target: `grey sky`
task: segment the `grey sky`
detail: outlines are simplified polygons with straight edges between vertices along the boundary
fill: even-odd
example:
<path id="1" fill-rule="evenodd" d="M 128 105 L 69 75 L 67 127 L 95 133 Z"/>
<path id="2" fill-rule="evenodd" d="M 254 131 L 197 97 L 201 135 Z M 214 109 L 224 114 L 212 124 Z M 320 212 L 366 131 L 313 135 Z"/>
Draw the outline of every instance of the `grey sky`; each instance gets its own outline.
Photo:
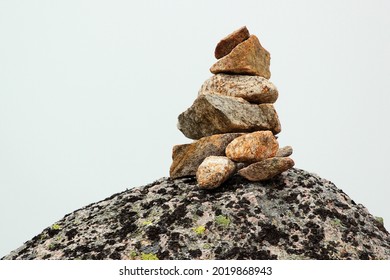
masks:
<path id="1" fill-rule="evenodd" d="M 201 1 L 128 1 L 26 1 L 0 0 L 0 257 L 19 246 L 68 213 L 128 188 L 145 184 L 168 175 L 172 145 L 191 142 L 176 129 L 177 116 L 192 104 L 202 83 L 212 75 L 208 69 L 215 61 L 213 54 L 216 43 L 227 34 L 244 25 L 259 38 L 262 44 L 271 54 L 271 81 L 279 88 L 279 98 L 275 105 L 282 125 L 279 141 L 281 145 L 293 145 L 296 167 L 313 172 L 333 182 L 358 203 L 365 205 L 373 215 L 384 217 L 387 228 L 390 222 L 389 185 L 387 180 L 390 136 L 387 122 L 390 118 L 389 106 L 390 70 L 390 1 L 382 0 L 352 1 Z"/>

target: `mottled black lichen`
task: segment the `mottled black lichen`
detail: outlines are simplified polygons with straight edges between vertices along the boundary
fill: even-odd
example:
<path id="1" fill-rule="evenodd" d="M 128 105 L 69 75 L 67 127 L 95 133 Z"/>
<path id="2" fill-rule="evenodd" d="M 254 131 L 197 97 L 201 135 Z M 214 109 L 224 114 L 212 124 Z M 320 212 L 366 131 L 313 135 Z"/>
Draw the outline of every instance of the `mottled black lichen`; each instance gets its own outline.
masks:
<path id="1" fill-rule="evenodd" d="M 67 215 L 53 227 L 47 228 L 5 259 L 141 259 L 143 255 L 151 254 L 158 259 L 282 259 L 367 259 L 390 258 L 390 237 L 384 226 L 380 223 L 363 207 L 357 204 L 330 182 L 302 170 L 293 168 L 271 180 L 259 183 L 252 183 L 238 176 L 234 176 L 219 188 L 211 191 L 197 189 L 196 177 L 176 179 L 166 178 L 140 188 L 130 189 L 114 195 L 97 203 L 93 203 Z M 200 235 L 194 229 L 199 227 L 205 228 Z"/>

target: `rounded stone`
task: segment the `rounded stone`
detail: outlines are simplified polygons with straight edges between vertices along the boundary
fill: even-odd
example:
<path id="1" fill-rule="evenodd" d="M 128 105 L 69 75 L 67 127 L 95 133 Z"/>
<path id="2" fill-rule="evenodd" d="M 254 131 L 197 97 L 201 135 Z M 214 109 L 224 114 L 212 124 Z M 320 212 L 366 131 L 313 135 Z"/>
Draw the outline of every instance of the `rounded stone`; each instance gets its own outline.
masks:
<path id="1" fill-rule="evenodd" d="M 203 189 L 213 189 L 218 187 L 224 182 L 233 174 L 235 170 L 235 163 L 226 157 L 222 156 L 208 156 L 199 166 L 196 175 L 199 187 Z"/>
<path id="2" fill-rule="evenodd" d="M 257 104 L 270 103 L 275 103 L 278 97 L 278 91 L 275 85 L 263 77 L 258 76 L 240 75 L 231 75 L 222 73 L 214 75 L 204 82 L 198 94 L 198 95 L 205 94 L 216 94 L 235 97 L 239 97 L 251 103 Z"/>
<path id="3" fill-rule="evenodd" d="M 225 151 L 227 157 L 232 160 L 236 162 L 257 162 L 275 156 L 279 148 L 279 145 L 275 137 L 271 131 L 258 131 L 246 134 L 238 137 L 228 144 Z"/>

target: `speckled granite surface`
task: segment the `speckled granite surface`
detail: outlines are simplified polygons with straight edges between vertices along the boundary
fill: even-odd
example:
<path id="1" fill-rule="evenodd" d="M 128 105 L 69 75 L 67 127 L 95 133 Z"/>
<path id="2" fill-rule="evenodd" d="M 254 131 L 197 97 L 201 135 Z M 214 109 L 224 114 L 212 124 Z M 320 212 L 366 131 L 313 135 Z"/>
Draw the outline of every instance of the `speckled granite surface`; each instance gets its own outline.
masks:
<path id="1" fill-rule="evenodd" d="M 146 186 L 130 189 L 70 213 L 16 250 L 2 259 L 259 259 L 390 259 L 390 234 L 368 211 L 364 206 L 356 203 L 332 183 L 315 175 L 299 169 L 293 168 L 269 181 L 261 183 L 249 182 L 237 176 L 229 180 L 221 187 L 211 191 L 199 190 L 194 177 L 177 179 L 163 178 Z"/>

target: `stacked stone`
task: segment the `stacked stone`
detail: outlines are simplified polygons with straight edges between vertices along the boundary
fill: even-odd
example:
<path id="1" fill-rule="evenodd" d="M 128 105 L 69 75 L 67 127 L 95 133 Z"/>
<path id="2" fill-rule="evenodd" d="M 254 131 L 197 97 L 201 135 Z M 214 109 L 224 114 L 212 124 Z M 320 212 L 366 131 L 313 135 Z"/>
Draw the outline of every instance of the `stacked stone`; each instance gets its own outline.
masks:
<path id="1" fill-rule="evenodd" d="M 199 187 L 206 189 L 214 189 L 236 173 L 251 181 L 261 181 L 270 179 L 294 166 L 294 161 L 289 157 L 292 153 L 292 148 L 288 146 L 280 149 L 276 136 L 281 130 L 279 119 L 273 104 L 278 98 L 277 88 L 268 80 L 271 76 L 269 68 L 270 64 L 270 53 L 262 47 L 256 35 L 250 35 L 247 27 L 242 27 L 220 41 L 217 45 L 215 51 L 215 57 L 219 60 L 209 69 L 214 75 L 203 84 L 193 105 L 178 116 L 178 128 L 186 137 L 196 140 L 189 144 L 177 145 L 173 147 L 173 162 L 170 169 L 170 177 L 176 178 L 196 175 Z"/>

